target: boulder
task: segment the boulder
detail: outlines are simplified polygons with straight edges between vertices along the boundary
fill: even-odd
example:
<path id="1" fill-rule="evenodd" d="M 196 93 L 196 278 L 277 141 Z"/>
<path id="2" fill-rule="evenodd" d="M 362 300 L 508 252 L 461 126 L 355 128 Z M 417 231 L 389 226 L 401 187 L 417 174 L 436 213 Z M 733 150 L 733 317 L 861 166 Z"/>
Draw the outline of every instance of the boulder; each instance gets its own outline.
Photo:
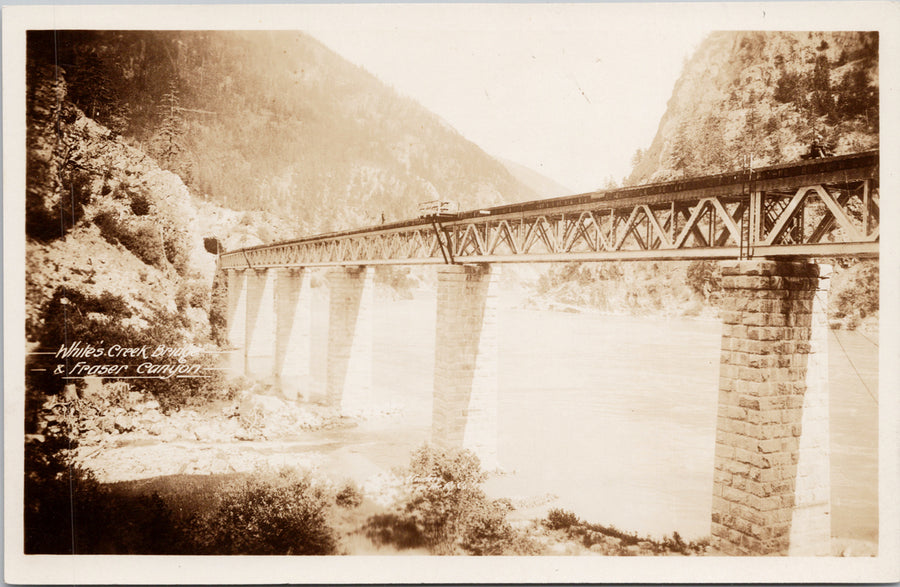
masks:
<path id="1" fill-rule="evenodd" d="M 284 401 L 276 397 L 272 396 L 256 394 L 248 394 L 241 400 L 240 411 L 241 415 L 249 414 L 258 409 L 263 415 L 276 414 L 285 411 L 287 407 Z"/>
<path id="2" fill-rule="evenodd" d="M 122 414 L 123 415 L 116 416 L 114 422 L 117 429 L 121 431 L 130 431 L 134 429 L 134 421 L 132 417 Z"/>
<path id="3" fill-rule="evenodd" d="M 159 402 L 153 398 L 142 403 L 139 410 L 144 411 L 159 410 L 160 406 Z"/>
<path id="4" fill-rule="evenodd" d="M 111 433 L 115 432 L 116 430 L 115 418 L 109 416 L 105 416 L 96 421 L 97 428 L 98 428 L 104 432 Z"/>
<path id="5" fill-rule="evenodd" d="M 102 439 L 103 435 L 99 430 L 95 429 L 91 429 L 84 434 L 80 440 L 81 444 L 87 445 L 92 444 L 98 443 Z"/>

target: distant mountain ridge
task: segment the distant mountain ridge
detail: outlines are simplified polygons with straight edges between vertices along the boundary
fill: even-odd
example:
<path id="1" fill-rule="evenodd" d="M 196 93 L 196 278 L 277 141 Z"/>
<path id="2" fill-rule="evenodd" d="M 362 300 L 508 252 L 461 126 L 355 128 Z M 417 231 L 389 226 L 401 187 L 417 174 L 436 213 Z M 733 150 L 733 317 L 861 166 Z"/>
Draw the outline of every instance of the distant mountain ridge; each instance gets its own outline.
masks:
<path id="1" fill-rule="evenodd" d="M 403 97 L 363 69 L 352 64 L 302 32 L 150 31 L 58 31 L 29 33 L 29 58 L 62 66 L 68 86 L 68 98 L 86 114 L 154 157 L 162 167 L 178 174 L 193 193 L 236 210 L 264 210 L 291 221 L 299 235 L 348 228 L 415 215 L 417 202 L 438 198 L 458 201 L 464 209 L 537 198 L 537 193 L 511 174 L 508 169 L 413 100 Z"/>
<path id="2" fill-rule="evenodd" d="M 576 193 L 575 190 L 563 186 L 552 179 L 540 173 L 529 167 L 504 158 L 497 158 L 517 180 L 527 186 L 538 195 L 539 198 L 546 198 L 570 195 Z"/>

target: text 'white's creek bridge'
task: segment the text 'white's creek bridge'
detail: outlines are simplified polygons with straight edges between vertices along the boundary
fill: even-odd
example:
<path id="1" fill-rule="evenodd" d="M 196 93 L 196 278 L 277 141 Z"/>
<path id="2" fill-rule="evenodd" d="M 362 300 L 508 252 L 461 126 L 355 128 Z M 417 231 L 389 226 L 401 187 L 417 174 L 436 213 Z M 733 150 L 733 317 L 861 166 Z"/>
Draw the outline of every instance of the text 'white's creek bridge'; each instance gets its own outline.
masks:
<path id="1" fill-rule="evenodd" d="M 318 235 L 222 253 L 221 268 L 252 268 L 394 264 L 541 262 L 618 260 L 711 259 L 778 257 L 877 256 L 879 239 L 878 150 L 861 153 L 634 187 L 629 187 L 400 221 L 377 226 Z"/>
<path id="2" fill-rule="evenodd" d="M 435 263 L 435 354 L 432 396 L 431 441 L 439 446 L 473 450 L 488 469 L 499 465 L 497 439 L 500 339 L 503 293 L 499 277 L 504 263 L 627 260 L 720 259 L 722 295 L 718 305 L 722 326 L 710 529 L 716 549 L 726 554 L 829 555 L 831 535 L 830 454 L 827 337 L 827 303 L 831 269 L 816 259 L 835 257 L 876 257 L 879 251 L 879 152 L 873 151 L 710 176 L 459 212 L 439 203 L 419 218 L 221 253 L 218 267 L 227 274 L 227 354 L 231 372 L 273 381 L 288 399 L 311 395 L 312 340 L 326 340 L 323 396 L 329 404 L 349 415 L 371 409 L 376 340 L 375 265 Z M 314 309 L 312 288 L 327 288 L 327 308 Z M 312 268 L 329 267 L 325 280 L 311 280 Z"/>

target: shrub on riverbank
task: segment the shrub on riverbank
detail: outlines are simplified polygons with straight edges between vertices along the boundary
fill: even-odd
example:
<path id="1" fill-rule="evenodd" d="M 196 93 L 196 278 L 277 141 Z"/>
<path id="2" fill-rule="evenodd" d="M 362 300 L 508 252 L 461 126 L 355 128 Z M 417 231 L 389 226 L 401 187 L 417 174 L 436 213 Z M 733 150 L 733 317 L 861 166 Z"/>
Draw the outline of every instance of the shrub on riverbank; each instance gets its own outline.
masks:
<path id="1" fill-rule="evenodd" d="M 365 534 L 378 546 L 389 545 L 402 549 L 425 546 L 432 554 L 459 554 L 490 555 L 505 554 L 515 549 L 516 533 L 507 520 L 508 507 L 503 502 L 489 499 L 481 487 L 486 477 L 476 454 L 464 449 L 446 449 L 425 445 L 414 452 L 405 474 L 402 497 L 396 505 L 396 511 L 371 516 L 365 526 Z"/>
<path id="2" fill-rule="evenodd" d="M 670 536 L 664 536 L 660 541 L 649 537 L 641 537 L 636 533 L 623 532 L 615 527 L 583 521 L 570 511 L 555 508 L 550 510 L 541 523 L 547 529 L 559 533 L 567 539 L 581 544 L 584 548 L 601 554 L 618 556 L 641 555 L 660 555 L 671 554 L 694 555 L 705 553 L 709 542 L 705 539 L 685 543 L 677 531 Z"/>
<path id="3" fill-rule="evenodd" d="M 326 519 L 330 502 L 327 492 L 307 475 L 298 473 L 292 469 L 284 469 L 275 474 L 261 475 L 256 474 L 233 484 L 220 496 L 217 504 L 212 510 L 196 517 L 190 524 L 192 538 L 184 554 L 249 555 L 324 555 L 336 553 L 339 540 Z"/>

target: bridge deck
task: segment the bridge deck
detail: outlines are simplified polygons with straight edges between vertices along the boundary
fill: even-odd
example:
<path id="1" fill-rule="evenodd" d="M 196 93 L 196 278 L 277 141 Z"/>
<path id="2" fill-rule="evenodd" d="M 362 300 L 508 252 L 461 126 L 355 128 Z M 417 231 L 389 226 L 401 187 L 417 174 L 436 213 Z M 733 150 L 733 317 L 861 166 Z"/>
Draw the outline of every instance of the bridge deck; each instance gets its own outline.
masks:
<path id="1" fill-rule="evenodd" d="M 374 264 L 546 262 L 550 261 L 765 257 L 877 256 L 879 235 L 878 150 L 702 177 L 560 197 L 466 211 L 449 218 L 419 218 L 230 251 L 219 256 L 221 268 L 326 266 Z"/>

